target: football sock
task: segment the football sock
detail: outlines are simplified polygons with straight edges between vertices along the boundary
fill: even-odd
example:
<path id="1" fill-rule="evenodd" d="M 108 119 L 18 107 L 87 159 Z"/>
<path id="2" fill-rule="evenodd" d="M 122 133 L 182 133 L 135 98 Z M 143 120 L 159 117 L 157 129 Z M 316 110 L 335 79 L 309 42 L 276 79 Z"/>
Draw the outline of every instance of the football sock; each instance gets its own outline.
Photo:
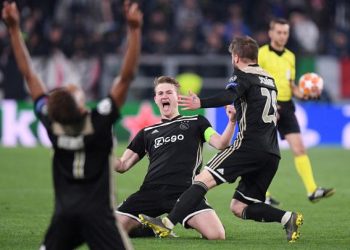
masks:
<path id="1" fill-rule="evenodd" d="M 266 191 L 266 197 L 271 197 L 271 193 L 268 191 Z"/>
<path id="2" fill-rule="evenodd" d="M 134 229 L 129 232 L 129 236 L 130 238 L 147 237 L 155 237 L 154 231 L 151 228 L 143 226 L 141 226 Z"/>
<path id="3" fill-rule="evenodd" d="M 281 220 L 281 224 L 284 225 L 288 222 L 292 214 L 292 212 L 288 212 L 290 211 L 286 212 L 283 216 Z"/>
<path id="4" fill-rule="evenodd" d="M 302 179 L 308 195 L 310 195 L 316 190 L 317 186 L 314 179 L 311 164 L 309 158 L 307 155 L 303 155 L 299 156 L 296 156 L 295 159 L 295 165 L 298 173 Z"/>
<path id="5" fill-rule="evenodd" d="M 182 222 L 185 217 L 190 213 L 193 208 L 194 207 L 198 205 L 204 197 L 208 190 L 207 186 L 204 183 L 200 182 L 193 182 L 195 183 L 183 193 L 178 200 L 175 205 L 171 212 L 170 212 L 167 217 L 175 226 L 178 222 Z"/>
<path id="6" fill-rule="evenodd" d="M 255 203 L 249 205 L 243 210 L 242 215 L 242 219 L 248 219 L 260 222 L 281 222 L 283 217 L 286 212 L 286 211 L 281 210 L 271 206 L 264 203 Z"/>

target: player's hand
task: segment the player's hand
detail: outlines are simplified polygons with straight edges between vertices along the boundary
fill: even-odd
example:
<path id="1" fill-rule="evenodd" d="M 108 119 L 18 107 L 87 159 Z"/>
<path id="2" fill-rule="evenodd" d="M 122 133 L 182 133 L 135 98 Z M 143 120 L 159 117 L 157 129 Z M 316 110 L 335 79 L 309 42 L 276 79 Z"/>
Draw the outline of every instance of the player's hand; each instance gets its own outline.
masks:
<path id="1" fill-rule="evenodd" d="M 136 29 L 141 28 L 143 21 L 143 15 L 137 3 L 133 3 L 131 4 L 129 0 L 126 0 L 124 3 L 124 11 L 126 18 L 128 26 L 132 29 Z"/>
<path id="2" fill-rule="evenodd" d="M 227 116 L 231 122 L 235 123 L 236 121 L 236 110 L 233 105 L 228 105 L 226 106 L 225 107 L 225 108 Z"/>
<path id="3" fill-rule="evenodd" d="M 10 3 L 5 1 L 3 4 L 2 13 L 2 17 L 6 25 L 10 28 L 18 27 L 20 18 L 19 17 L 19 13 L 15 2 Z"/>
<path id="4" fill-rule="evenodd" d="M 122 162 L 119 158 L 115 158 L 115 162 L 114 169 L 116 172 L 120 172 L 123 168 L 122 166 Z"/>
<path id="5" fill-rule="evenodd" d="M 198 109 L 201 107 L 201 103 L 199 97 L 191 91 L 189 91 L 189 96 L 179 95 L 178 102 L 179 106 L 181 106 L 183 107 L 182 110 L 193 110 Z"/>

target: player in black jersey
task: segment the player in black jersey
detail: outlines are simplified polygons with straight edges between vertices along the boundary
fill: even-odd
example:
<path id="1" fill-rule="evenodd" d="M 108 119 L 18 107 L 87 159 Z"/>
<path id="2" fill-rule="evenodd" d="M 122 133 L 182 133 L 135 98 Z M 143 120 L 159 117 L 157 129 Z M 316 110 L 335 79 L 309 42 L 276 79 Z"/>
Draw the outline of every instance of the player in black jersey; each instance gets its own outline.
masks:
<path id="1" fill-rule="evenodd" d="M 73 249 L 85 242 L 92 249 L 130 249 L 131 246 L 127 238 L 122 236 L 123 232 L 119 231 L 115 220 L 113 194 L 113 182 L 111 174 L 111 159 L 113 143 L 112 125 L 120 116 L 119 111 L 125 100 L 128 89 L 136 69 L 140 52 L 142 15 L 136 3 L 130 5 L 126 2 L 125 11 L 128 27 L 128 45 L 123 65 L 119 76 L 113 83 L 109 96 L 99 102 L 97 107 L 90 111 L 85 107 L 84 94 L 79 87 L 71 85 L 48 92 L 37 73 L 33 71 L 29 54 L 21 35 L 19 13 L 15 3 L 9 3 L 5 2 L 2 11 L 2 16 L 8 27 L 12 46 L 19 69 L 26 81 L 31 96 L 35 102 L 35 113 L 45 127 L 53 146 L 53 179 L 55 194 L 55 202 L 54 213 L 43 243 L 40 249 Z"/>
<path id="2" fill-rule="evenodd" d="M 208 163 L 200 174 L 196 176 L 194 184 L 184 192 L 168 216 L 161 219 L 141 215 L 147 225 L 151 226 L 161 235 L 165 236 L 169 234 L 176 223 L 182 220 L 187 213 L 201 201 L 209 189 L 226 182 L 233 183 L 239 176 L 241 178 L 231 201 L 231 211 L 238 217 L 244 219 L 250 219 L 261 222 L 279 222 L 283 224 L 286 230 L 288 242 L 293 242 L 299 238 L 299 227 L 303 221 L 303 216 L 298 213 L 280 210 L 264 203 L 266 191 L 270 184 L 277 170 L 280 156 L 277 138 L 276 121 L 276 101 L 277 91 L 273 79 L 257 64 L 258 46 L 255 40 L 248 37 L 237 37 L 231 42 L 230 49 L 234 73 L 229 82 L 225 91 L 214 97 L 200 100 L 194 93 L 190 97 L 180 96 L 179 104 L 187 109 L 217 107 L 233 103 L 237 111 L 237 119 L 239 126 L 239 132 L 233 144 L 213 157 Z"/>
<path id="3" fill-rule="evenodd" d="M 125 172 L 133 166 L 147 154 L 149 161 L 148 171 L 139 190 L 126 199 L 117 210 L 118 219 L 131 236 L 142 226 L 138 215 L 142 213 L 151 216 L 159 216 L 170 211 L 182 193 L 193 183 L 193 179 L 199 172 L 202 162 L 202 146 L 205 141 L 217 149 L 223 149 L 230 145 L 234 130 L 235 118 L 235 111 L 232 105 L 226 108 L 229 120 L 226 128 L 222 135 L 216 133 L 206 118 L 200 115 L 188 116 L 180 115 L 178 109 L 178 92 L 179 84 L 174 78 L 162 76 L 155 79 L 155 95 L 154 99 L 161 113 L 162 122 L 142 129 L 134 138 L 122 156 L 116 168 L 117 172 Z M 184 216 L 181 221 L 185 227 L 195 228 L 205 239 L 225 239 L 225 232 L 221 222 L 214 210 L 210 207 L 203 196 Z M 145 236 L 144 229 L 142 235 Z"/>

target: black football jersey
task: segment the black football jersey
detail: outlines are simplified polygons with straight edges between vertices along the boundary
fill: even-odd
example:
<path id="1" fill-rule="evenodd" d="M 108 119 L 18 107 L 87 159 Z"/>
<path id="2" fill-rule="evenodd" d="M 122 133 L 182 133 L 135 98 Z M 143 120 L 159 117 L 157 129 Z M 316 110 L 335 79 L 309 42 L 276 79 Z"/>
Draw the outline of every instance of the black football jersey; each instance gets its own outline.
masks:
<path id="1" fill-rule="evenodd" d="M 234 92 L 234 105 L 237 111 L 237 118 L 239 129 L 239 131 L 233 145 L 237 148 L 252 150 L 264 151 L 273 154 L 280 155 L 277 138 L 277 131 L 276 127 L 277 117 L 277 90 L 273 78 L 268 75 L 264 70 L 257 65 L 252 65 L 242 70 L 236 68 L 226 87 Z"/>
<path id="2" fill-rule="evenodd" d="M 113 205 L 112 195 L 113 187 L 110 177 L 113 142 L 112 129 L 113 124 L 119 117 L 119 112 L 112 99 L 108 97 L 100 101 L 95 108 L 90 111 L 86 117 L 84 123 L 83 128 L 79 135 L 71 136 L 66 133 L 67 129 L 57 122 L 52 122 L 47 115 L 47 96 L 42 96 L 36 100 L 34 108 L 36 114 L 46 129 L 54 150 L 53 161 L 53 180 L 55 189 L 56 209 L 63 209 L 73 207 L 80 207 L 86 209 L 92 209 L 95 207 L 107 205 Z"/>
<path id="3" fill-rule="evenodd" d="M 205 142 L 204 133 L 207 128 L 211 126 L 208 120 L 199 114 L 194 116 L 178 116 L 171 120 L 162 120 L 162 123 L 147 127 L 141 130 L 135 137 L 129 145 L 128 148 L 138 154 L 140 158 L 147 154 L 149 161 L 149 165 L 147 173 L 144 180 L 144 184 L 161 184 L 181 186 L 187 186 L 191 185 L 195 175 L 199 173 L 202 162 L 202 153 L 203 143 Z"/>

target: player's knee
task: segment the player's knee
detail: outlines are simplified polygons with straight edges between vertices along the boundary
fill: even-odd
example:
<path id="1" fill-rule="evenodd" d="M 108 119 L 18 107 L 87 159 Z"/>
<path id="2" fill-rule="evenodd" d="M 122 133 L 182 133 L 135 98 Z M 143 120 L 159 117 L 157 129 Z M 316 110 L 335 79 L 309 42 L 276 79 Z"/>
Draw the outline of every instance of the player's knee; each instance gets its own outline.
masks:
<path id="1" fill-rule="evenodd" d="M 204 238 L 208 240 L 225 240 L 225 232 L 224 228 L 221 228 L 217 230 L 211 230 L 213 231 L 209 232 L 205 235 L 203 235 Z"/>
<path id="2" fill-rule="evenodd" d="M 231 212 L 237 217 L 241 218 L 242 217 L 242 213 L 243 209 L 242 207 L 235 204 L 231 204 L 230 207 Z"/>
<path id="3" fill-rule="evenodd" d="M 292 150 L 295 156 L 298 156 L 306 154 L 306 150 L 303 144 L 301 143 L 297 143 L 299 144 L 292 145 Z"/>
<path id="4" fill-rule="evenodd" d="M 307 154 L 306 153 L 306 151 L 304 147 L 298 147 L 293 150 L 295 155 L 295 156 L 299 156 Z"/>

